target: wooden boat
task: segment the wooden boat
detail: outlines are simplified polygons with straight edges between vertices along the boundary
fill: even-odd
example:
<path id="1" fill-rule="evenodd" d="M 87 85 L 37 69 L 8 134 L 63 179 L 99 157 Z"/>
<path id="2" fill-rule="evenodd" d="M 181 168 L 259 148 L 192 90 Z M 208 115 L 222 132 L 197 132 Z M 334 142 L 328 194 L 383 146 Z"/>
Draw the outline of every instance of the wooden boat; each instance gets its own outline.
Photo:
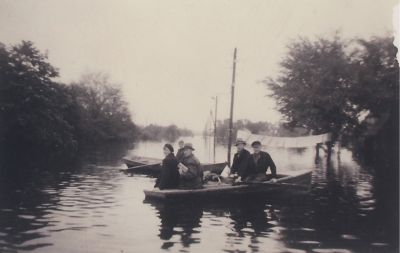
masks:
<path id="1" fill-rule="evenodd" d="M 133 174 L 139 174 L 157 176 L 161 171 L 161 159 L 153 158 L 148 158 L 140 157 L 139 159 L 131 160 L 132 159 L 122 158 L 128 168 L 121 169 L 122 172 Z M 220 174 L 226 165 L 226 163 L 205 163 L 200 165 L 205 173 L 208 171 L 212 173 Z"/>
<path id="2" fill-rule="evenodd" d="M 149 190 L 145 190 L 144 193 L 147 200 L 153 199 L 154 200 L 160 200 L 183 199 L 181 198 L 191 199 L 206 198 L 204 199 L 217 198 L 234 197 L 242 195 L 251 195 L 264 194 L 279 191 L 295 190 L 298 191 L 300 190 L 305 191 L 309 190 L 311 182 L 311 170 L 303 170 L 299 171 L 295 171 L 287 174 L 279 174 L 276 182 L 269 181 L 256 183 L 247 183 L 229 184 L 212 182 L 205 184 L 202 189 L 193 189 L 189 190 L 181 189 L 161 190 L 157 189 Z"/>
<path id="3" fill-rule="evenodd" d="M 131 159 L 127 158 L 124 158 L 122 159 L 125 164 L 129 167 L 133 167 L 145 165 L 156 164 L 160 164 L 162 160 L 163 159 L 144 157 L 136 156 Z"/>

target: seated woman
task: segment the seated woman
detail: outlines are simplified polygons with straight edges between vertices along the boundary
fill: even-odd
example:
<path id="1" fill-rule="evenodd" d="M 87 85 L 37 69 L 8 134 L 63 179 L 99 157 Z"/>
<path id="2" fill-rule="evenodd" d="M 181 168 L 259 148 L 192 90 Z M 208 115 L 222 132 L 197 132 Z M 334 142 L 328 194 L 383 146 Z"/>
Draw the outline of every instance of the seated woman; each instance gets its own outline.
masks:
<path id="1" fill-rule="evenodd" d="M 162 162 L 162 167 L 160 176 L 157 178 L 156 183 L 154 187 L 156 188 L 156 187 L 160 189 L 160 190 L 167 189 L 175 189 L 179 187 L 179 181 L 180 175 L 178 169 L 178 162 L 176 158 L 175 158 L 173 146 L 169 144 L 165 144 L 163 148 L 163 150 L 165 157 Z"/>

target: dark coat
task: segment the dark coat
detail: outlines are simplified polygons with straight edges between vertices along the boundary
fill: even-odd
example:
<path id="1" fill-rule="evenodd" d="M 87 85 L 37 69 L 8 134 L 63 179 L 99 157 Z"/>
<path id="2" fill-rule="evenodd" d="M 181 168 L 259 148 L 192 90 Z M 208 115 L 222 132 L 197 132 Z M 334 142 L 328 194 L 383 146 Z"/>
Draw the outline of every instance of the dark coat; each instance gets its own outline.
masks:
<path id="1" fill-rule="evenodd" d="M 260 151 L 260 156 L 257 162 L 255 160 L 255 155 L 253 154 L 249 157 L 248 164 L 248 172 L 246 176 L 253 174 L 266 173 L 269 167 L 271 171 L 271 175 L 274 179 L 276 176 L 276 166 L 273 161 L 270 155 L 266 152 Z"/>
<path id="2" fill-rule="evenodd" d="M 233 158 L 233 161 L 231 169 L 231 173 L 236 173 L 240 176 L 243 177 L 246 173 L 246 172 L 248 165 L 248 161 L 250 156 L 250 152 L 245 149 L 243 149 L 240 153 L 236 153 Z"/>
<path id="3" fill-rule="evenodd" d="M 194 155 L 190 155 L 190 156 L 182 158 L 181 163 L 186 166 L 189 170 L 185 173 L 181 174 L 180 183 L 180 188 L 189 189 L 195 189 L 202 188 L 203 182 L 203 172 L 199 161 Z"/>
<path id="4" fill-rule="evenodd" d="M 179 187 L 179 181 L 180 177 L 177 165 L 178 165 L 178 162 L 173 153 L 171 153 L 163 159 L 162 164 L 161 174 L 159 176 L 156 181 L 155 187 L 158 187 L 160 190 L 165 189 L 175 189 Z"/>
<path id="5" fill-rule="evenodd" d="M 179 163 L 181 161 L 184 155 L 184 148 L 179 148 L 176 155 L 176 159 L 178 160 Z"/>

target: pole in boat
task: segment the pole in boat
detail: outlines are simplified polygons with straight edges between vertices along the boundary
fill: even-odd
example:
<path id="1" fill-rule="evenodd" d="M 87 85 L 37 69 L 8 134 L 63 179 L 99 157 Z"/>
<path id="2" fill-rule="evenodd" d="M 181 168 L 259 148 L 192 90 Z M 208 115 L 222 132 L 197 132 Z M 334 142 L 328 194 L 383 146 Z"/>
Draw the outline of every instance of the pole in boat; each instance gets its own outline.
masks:
<path id="1" fill-rule="evenodd" d="M 231 163 L 231 148 L 232 144 L 233 124 L 233 115 L 234 99 L 235 79 L 236 62 L 237 48 L 234 49 L 233 68 L 232 78 L 231 93 L 231 98 L 230 111 L 229 128 L 228 147 L 228 157 L 227 155 L 228 160 L 228 164 L 230 167 Z"/>
<path id="2" fill-rule="evenodd" d="M 217 133 L 217 114 L 218 100 L 218 96 L 215 96 L 215 108 L 214 115 L 215 113 L 214 118 L 214 140 L 213 153 L 214 163 L 216 163 L 216 149 Z"/>

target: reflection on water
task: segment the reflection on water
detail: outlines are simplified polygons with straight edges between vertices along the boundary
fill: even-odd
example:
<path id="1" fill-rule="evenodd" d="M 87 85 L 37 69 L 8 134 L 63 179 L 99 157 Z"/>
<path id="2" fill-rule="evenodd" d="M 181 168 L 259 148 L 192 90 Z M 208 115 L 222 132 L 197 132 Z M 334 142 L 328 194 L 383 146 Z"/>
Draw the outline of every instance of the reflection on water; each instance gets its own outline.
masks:
<path id="1" fill-rule="evenodd" d="M 197 203 L 190 203 L 184 204 L 174 203 L 172 204 L 163 204 L 156 207 L 158 212 L 158 216 L 161 222 L 160 227 L 160 231 L 159 235 L 160 239 L 166 241 L 162 244 L 161 248 L 166 249 L 171 248 L 176 242 L 170 239 L 174 236 L 180 236 L 178 243 L 181 243 L 183 247 L 188 247 L 194 243 L 199 243 L 199 238 L 196 238 L 195 234 L 200 232 L 195 229 L 200 228 L 201 219 L 203 214 L 203 210 L 202 206 Z"/>
<path id="2" fill-rule="evenodd" d="M 290 151 L 270 150 L 280 168 L 287 170 L 308 167 L 313 168 L 311 193 L 307 195 L 293 193 L 289 196 L 275 195 L 262 198 L 242 198 L 224 202 L 146 203 L 142 191 L 153 187 L 154 179 L 141 176 L 128 177 L 118 172 L 119 166 L 85 166 L 72 172 L 46 173 L 30 175 L 23 179 L 2 178 L 0 184 L 0 252 L 196 252 L 373 252 L 398 252 L 397 227 L 398 209 L 392 205 L 398 193 L 385 190 L 389 187 L 373 174 L 353 161 L 350 152 L 343 150 L 339 158 L 334 155 L 330 164 L 321 156 L 314 165 L 313 150 Z M 199 157 L 203 151 L 198 147 Z"/>
<path id="3" fill-rule="evenodd" d="M 90 227 L 103 227 L 107 226 L 106 221 L 101 219 L 113 207 L 118 204 L 115 203 L 114 190 L 118 185 L 114 177 L 114 182 L 109 180 L 115 171 L 104 170 L 100 173 L 96 172 L 92 173 L 93 168 L 89 168 L 80 174 L 71 174 L 67 172 L 60 172 L 56 178 L 46 174 L 42 177 L 26 183 L 25 185 L 19 185 L 12 182 L 2 182 L 2 189 L 0 197 L 0 242 L 3 250 L 17 251 L 26 250 L 32 250 L 46 246 L 54 245 L 53 241 L 44 239 L 50 237 L 54 234 L 65 231 L 82 231 Z M 92 218 L 96 219 L 96 222 L 90 222 Z"/>

